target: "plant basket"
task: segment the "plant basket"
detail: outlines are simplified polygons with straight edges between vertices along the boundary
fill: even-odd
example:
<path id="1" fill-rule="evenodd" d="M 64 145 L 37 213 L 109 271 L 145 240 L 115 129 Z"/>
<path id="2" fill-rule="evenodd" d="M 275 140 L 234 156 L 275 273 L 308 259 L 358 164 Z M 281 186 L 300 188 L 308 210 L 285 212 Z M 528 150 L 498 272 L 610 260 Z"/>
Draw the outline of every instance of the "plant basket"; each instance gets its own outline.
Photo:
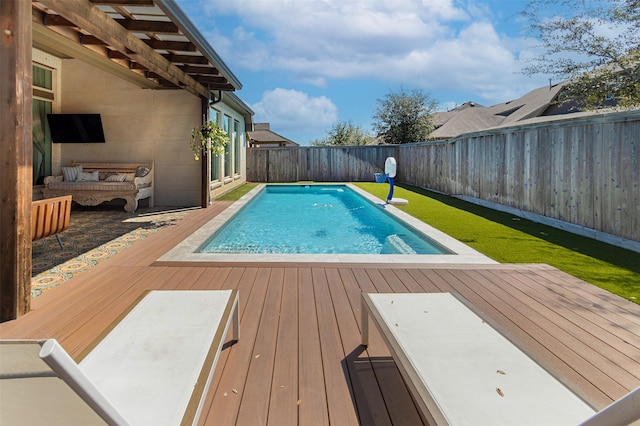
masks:
<path id="1" fill-rule="evenodd" d="M 375 181 L 377 183 L 385 183 L 387 178 L 387 175 L 382 173 L 374 173 Z"/>

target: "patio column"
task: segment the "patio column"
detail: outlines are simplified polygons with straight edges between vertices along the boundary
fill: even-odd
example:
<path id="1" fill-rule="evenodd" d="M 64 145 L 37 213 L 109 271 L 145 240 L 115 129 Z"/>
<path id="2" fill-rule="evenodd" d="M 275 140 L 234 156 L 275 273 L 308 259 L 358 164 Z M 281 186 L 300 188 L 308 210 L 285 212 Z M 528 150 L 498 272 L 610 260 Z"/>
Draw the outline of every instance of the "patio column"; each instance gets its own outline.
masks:
<path id="1" fill-rule="evenodd" d="M 0 167 L 2 171 L 0 182 L 0 322 L 14 319 L 28 312 L 30 308 L 30 290 L 32 262 L 31 228 L 32 178 L 32 10 L 31 1 L 17 0 L 0 0 L 0 35 L 2 42 L 0 46 L 0 101 L 2 106 L 0 116 Z"/>

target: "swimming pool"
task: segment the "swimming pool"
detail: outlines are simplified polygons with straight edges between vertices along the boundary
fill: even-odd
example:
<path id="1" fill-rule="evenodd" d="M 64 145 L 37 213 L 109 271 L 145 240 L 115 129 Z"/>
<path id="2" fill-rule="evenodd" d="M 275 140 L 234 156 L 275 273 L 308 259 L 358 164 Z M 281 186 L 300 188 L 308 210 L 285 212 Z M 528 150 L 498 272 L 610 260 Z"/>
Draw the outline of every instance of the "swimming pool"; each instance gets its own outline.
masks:
<path id="1" fill-rule="evenodd" d="M 414 229 L 344 185 L 269 185 L 242 209 L 199 248 L 197 252 L 208 253 L 299 254 L 453 254 L 449 250 Z"/>
<path id="2" fill-rule="evenodd" d="M 305 185 L 276 184 L 258 186 L 161 257 L 158 261 L 207 262 L 306 262 L 397 263 L 497 263 L 460 242 L 420 221 L 351 184 Z M 305 199 L 304 206 L 291 207 L 282 200 L 289 197 Z M 269 227 L 274 221 L 285 228 L 277 231 Z M 302 223 L 300 230 L 293 232 L 290 227 L 294 223 Z M 360 250 L 344 249 L 347 245 L 358 246 Z M 326 243 L 337 235 L 337 242 Z M 320 219 L 321 213 L 329 213 L 326 218 Z M 269 201 L 271 195 L 276 195 L 276 201 Z M 343 225 L 344 230 L 338 231 L 338 227 Z"/>

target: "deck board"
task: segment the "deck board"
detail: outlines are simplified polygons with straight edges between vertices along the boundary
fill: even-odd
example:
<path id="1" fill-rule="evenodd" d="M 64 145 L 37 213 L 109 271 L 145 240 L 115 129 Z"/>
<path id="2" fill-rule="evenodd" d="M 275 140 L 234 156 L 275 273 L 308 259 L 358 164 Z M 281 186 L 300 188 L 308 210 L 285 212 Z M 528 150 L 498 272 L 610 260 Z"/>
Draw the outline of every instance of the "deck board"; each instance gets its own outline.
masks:
<path id="1" fill-rule="evenodd" d="M 200 423 L 205 424 L 365 424 L 369 425 L 418 424 L 422 421 L 397 368 L 377 330 L 372 329 L 368 348 L 360 346 L 360 297 L 362 292 L 434 292 L 453 291 L 463 296 L 496 327 L 598 409 L 640 385 L 640 307 L 546 265 L 449 265 L 267 264 L 193 264 L 157 262 L 158 258 L 229 205 L 217 202 L 209 209 L 197 209 L 175 224 L 162 229 L 98 265 L 34 299 L 31 312 L 17 320 L 0 324 L 0 338 L 57 338 L 76 360 L 146 291 L 153 289 L 238 289 L 240 295 L 241 339 L 233 345 L 226 344 L 218 362 Z"/>
<path id="2" fill-rule="evenodd" d="M 500 331 L 528 353 L 534 355 L 535 359 L 573 389 L 577 391 L 589 402 L 597 407 L 606 405 L 607 396 L 611 389 L 612 384 L 611 380 L 594 370 L 573 352 L 565 350 L 561 342 L 551 336 L 546 335 L 544 330 L 537 329 L 535 325 L 535 319 L 528 318 L 520 314 L 516 308 L 494 298 L 491 293 L 486 293 L 480 289 L 478 284 L 468 279 L 457 271 L 454 275 L 453 271 L 435 271 L 442 280 L 442 284 L 447 283 L 446 291 L 456 291 L 464 297 L 488 318 L 492 320 L 494 324 Z M 590 380 L 598 380 L 598 386 L 594 387 Z M 590 376 L 588 380 L 581 372 Z"/>
<path id="3" fill-rule="evenodd" d="M 515 304 L 521 302 L 527 304 L 527 308 L 524 308 L 520 311 L 528 317 L 541 319 L 537 321 L 537 325 L 547 330 L 558 338 L 571 350 L 578 354 L 584 354 L 584 359 L 595 367 L 601 369 L 607 376 L 631 391 L 639 378 L 640 371 L 625 371 L 624 367 L 631 367 L 634 359 L 640 359 L 640 352 L 628 346 L 629 351 L 626 355 L 615 349 L 616 345 L 625 344 L 619 339 L 615 341 L 611 340 L 607 342 L 609 334 L 602 335 L 599 328 L 579 317 L 572 317 L 572 311 L 561 314 L 549 307 L 550 303 L 542 294 L 535 298 L 530 297 L 516 286 L 509 286 L 508 282 L 492 275 L 493 280 L 481 283 L 486 288 L 493 285 L 498 287 L 503 291 L 505 303 Z M 588 350 L 594 345 L 601 345 L 600 351 L 596 352 Z"/>
<path id="4" fill-rule="evenodd" d="M 250 292 L 240 292 L 240 305 L 242 311 L 240 325 L 240 341 L 226 352 L 227 361 L 223 370 L 206 419 L 211 419 L 211 424 L 218 422 L 222 424 L 235 424 L 243 397 L 242 392 L 246 384 L 249 367 L 253 353 L 255 339 L 257 335 L 260 318 L 263 310 L 267 287 L 266 283 L 269 273 L 266 269 L 261 268 L 250 271 L 246 279 L 252 279 L 253 283 Z"/>
<path id="5" fill-rule="evenodd" d="M 366 390 L 377 387 L 376 376 L 370 367 L 364 368 L 359 364 L 358 358 L 361 353 L 359 346 L 359 340 L 352 339 L 360 335 L 360 329 L 352 305 L 354 296 L 359 297 L 359 289 L 348 284 L 338 285 L 342 281 L 339 270 L 332 268 L 326 270 L 327 281 L 331 284 L 328 286 L 339 329 L 342 342 L 342 350 L 346 357 L 342 360 L 344 372 L 350 379 L 355 404 L 358 409 L 359 421 L 363 424 L 392 424 L 385 406 L 385 401 L 380 392 L 369 392 Z M 351 294 L 350 298 L 347 291 Z"/>
<path id="6" fill-rule="evenodd" d="M 382 405 L 372 398 L 378 395 L 370 391 L 368 393 L 372 395 L 363 410 L 375 408 L 387 410 L 391 424 L 420 425 L 422 421 L 411 398 L 410 394 L 403 381 L 401 374 L 390 355 L 377 330 L 370 330 L 370 340 L 372 344 L 367 347 L 366 351 L 356 350 L 353 357 L 359 353 L 359 357 L 352 362 L 358 367 L 359 381 L 363 382 L 362 378 L 374 372 L 376 381 L 381 390 L 383 401 Z M 354 313 L 358 328 L 356 334 L 358 341 L 352 344 L 360 345 L 361 315 L 361 297 L 362 289 L 357 286 L 351 270 L 342 269 L 343 284 L 349 294 L 350 310 Z M 374 413 L 374 420 L 371 424 L 386 424 L 386 415 Z M 371 390 L 375 388 L 374 384 L 363 383 L 362 388 Z M 386 275 L 393 272 L 390 270 L 385 270 Z M 370 365 L 365 364 L 367 358 Z M 363 420 L 362 424 L 369 424 Z"/>
<path id="7" fill-rule="evenodd" d="M 358 415 L 354 409 L 355 401 L 351 381 L 347 379 L 348 375 L 345 366 L 345 354 L 342 344 L 339 326 L 329 288 L 330 284 L 327 279 L 324 268 L 312 268 L 312 284 L 316 301 L 317 311 L 321 316 L 318 320 L 318 328 L 324 378 L 327 396 L 327 401 L 330 424 L 358 424 Z"/>
<path id="8" fill-rule="evenodd" d="M 321 347 L 318 324 L 318 315 L 314 290 L 312 284 L 312 272 L 310 268 L 303 268 L 298 271 L 299 310 L 298 327 L 300 332 L 298 353 L 299 365 L 299 396 L 296 402 L 299 408 L 299 424 L 308 424 L 329 425 L 327 401 L 322 364 Z"/>
<path id="9" fill-rule="evenodd" d="M 265 306 L 270 308 L 263 309 L 260 319 L 244 388 L 240 391 L 242 395 L 242 403 L 253 406 L 253 410 L 244 410 L 240 412 L 237 420 L 238 424 L 267 424 L 269 404 L 271 397 L 271 384 L 273 380 L 273 373 L 275 360 L 278 325 L 281 314 L 280 310 L 283 297 L 284 270 L 280 268 L 274 268 L 269 276 L 266 286 L 267 290 L 265 301 Z"/>
<path id="10" fill-rule="evenodd" d="M 624 346 L 628 349 L 627 356 L 631 355 L 633 359 L 640 359 L 640 355 L 635 355 L 640 348 L 640 339 L 638 327 L 615 314 L 607 316 L 596 315 L 591 311 L 586 313 L 573 303 L 566 303 L 566 299 L 562 298 L 554 293 L 544 292 L 529 279 L 520 278 L 527 287 L 526 291 L 530 292 L 535 297 L 541 298 L 546 295 L 549 301 L 547 307 L 583 329 L 594 336 L 593 344 L 597 344 L 601 341 L 617 351 L 620 346 Z M 611 322 L 614 318 L 618 318 L 616 322 Z M 640 370 L 634 373 L 640 374 Z"/>
<path id="11" fill-rule="evenodd" d="M 592 344 L 598 343 L 588 333 L 580 334 L 578 327 L 543 306 L 545 299 L 534 299 L 526 295 L 516 295 L 518 290 L 514 282 L 503 282 L 497 277 L 491 282 L 485 279 L 480 279 L 481 273 L 467 270 L 467 274 L 474 275 L 479 286 L 486 291 L 494 294 L 496 300 L 508 307 L 503 309 L 514 318 L 517 311 L 521 316 L 515 324 L 543 346 L 554 348 L 555 354 L 561 354 L 567 368 L 571 367 L 588 373 L 589 377 L 598 380 L 602 389 L 608 396 L 617 392 L 619 384 L 625 384 L 627 374 L 615 368 L 610 368 L 605 371 L 610 362 L 602 353 L 589 350 Z M 608 348 L 604 344 L 600 350 L 604 351 Z M 524 342 L 517 342 L 521 346 L 525 346 Z M 591 400 L 592 403 L 598 403 L 598 400 Z M 554 369 L 550 364 L 547 369 Z"/>
<path id="12" fill-rule="evenodd" d="M 268 415 L 268 424 L 276 425 L 297 424 L 298 420 L 298 408 L 297 404 L 298 394 L 298 305 L 298 294 L 297 275 L 295 270 L 285 269 L 282 291 L 282 300 L 279 319 L 273 373 L 273 379 L 271 385 L 271 397 Z"/>

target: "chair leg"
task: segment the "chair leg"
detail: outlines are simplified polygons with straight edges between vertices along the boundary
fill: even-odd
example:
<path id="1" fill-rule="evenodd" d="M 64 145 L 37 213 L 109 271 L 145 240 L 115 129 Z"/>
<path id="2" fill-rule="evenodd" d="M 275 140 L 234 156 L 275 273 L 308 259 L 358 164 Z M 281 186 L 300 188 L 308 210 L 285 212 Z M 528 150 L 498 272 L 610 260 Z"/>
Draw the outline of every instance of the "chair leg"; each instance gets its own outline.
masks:
<path id="1" fill-rule="evenodd" d="M 62 250 L 64 250 L 64 246 L 58 234 L 55 234 L 55 236 Z"/>

